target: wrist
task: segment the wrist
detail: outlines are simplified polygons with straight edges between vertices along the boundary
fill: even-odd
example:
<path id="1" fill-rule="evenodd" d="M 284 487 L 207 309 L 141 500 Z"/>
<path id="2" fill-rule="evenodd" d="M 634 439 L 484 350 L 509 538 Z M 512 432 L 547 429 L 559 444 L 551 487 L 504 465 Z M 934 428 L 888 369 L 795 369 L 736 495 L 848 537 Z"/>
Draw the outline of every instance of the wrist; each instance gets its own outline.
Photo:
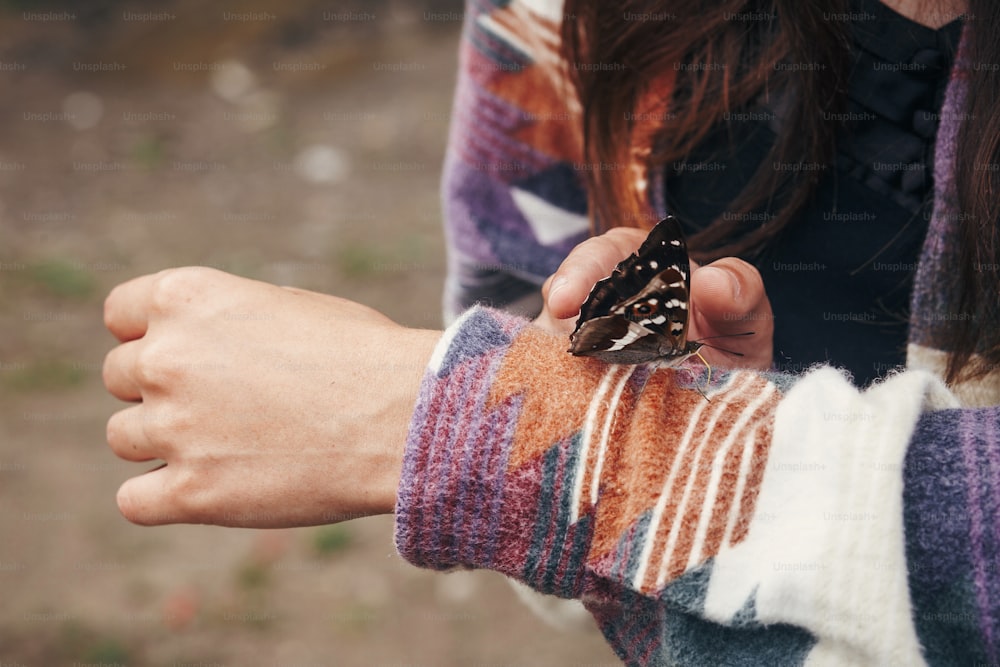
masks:
<path id="1" fill-rule="evenodd" d="M 390 353 L 383 357 L 385 365 L 382 372 L 376 376 L 384 381 L 378 391 L 388 391 L 387 413 L 383 422 L 374 426 L 382 431 L 379 441 L 382 445 L 378 467 L 377 483 L 373 488 L 374 495 L 372 501 L 375 513 L 386 514 L 394 512 L 410 423 L 419 394 L 422 381 L 432 354 L 442 335 L 440 331 L 412 329 L 400 329 L 389 344 Z"/>

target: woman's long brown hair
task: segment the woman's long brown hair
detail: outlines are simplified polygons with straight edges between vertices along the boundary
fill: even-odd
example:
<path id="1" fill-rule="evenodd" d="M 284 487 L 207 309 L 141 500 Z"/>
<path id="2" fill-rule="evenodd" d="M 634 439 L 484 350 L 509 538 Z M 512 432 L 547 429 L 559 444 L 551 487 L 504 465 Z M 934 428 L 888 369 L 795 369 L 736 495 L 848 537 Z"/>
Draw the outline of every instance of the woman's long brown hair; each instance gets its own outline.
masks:
<path id="1" fill-rule="evenodd" d="M 617 2 L 565 0 L 562 30 L 563 53 L 582 106 L 585 160 L 592 165 L 628 165 L 639 101 L 647 83 L 664 75 L 677 76 L 649 164 L 665 165 L 684 160 L 711 130 L 770 89 L 787 86 L 797 96 L 770 153 L 726 212 L 689 240 L 693 256 L 701 260 L 760 251 L 794 216 L 812 194 L 823 168 L 832 162 L 837 123 L 828 120 L 845 107 L 846 80 L 849 74 L 849 0 L 621 0 Z M 1000 75 L 1000 1 L 969 0 L 966 60 L 981 67 L 972 71 L 958 142 L 955 172 L 959 198 L 960 262 L 950 282 L 942 285 L 958 308 L 946 347 L 949 352 L 948 381 L 975 377 L 1000 367 Z M 651 217 L 648 204 L 637 190 L 632 172 L 623 168 L 586 169 L 587 189 L 596 232 L 618 225 L 640 226 Z M 767 223 L 748 229 L 745 214 L 763 208 L 769 212 Z M 799 165 L 777 170 L 773 164 Z"/>

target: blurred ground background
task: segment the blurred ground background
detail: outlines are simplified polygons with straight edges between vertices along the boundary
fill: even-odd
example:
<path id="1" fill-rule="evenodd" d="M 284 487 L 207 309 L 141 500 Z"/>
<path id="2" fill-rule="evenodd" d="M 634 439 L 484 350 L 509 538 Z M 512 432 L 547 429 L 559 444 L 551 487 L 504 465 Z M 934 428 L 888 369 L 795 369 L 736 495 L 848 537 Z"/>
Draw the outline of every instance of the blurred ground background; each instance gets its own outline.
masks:
<path id="1" fill-rule="evenodd" d="M 372 305 L 408 326 L 437 327 L 444 260 L 437 190 L 455 70 L 460 0 L 321 2 L 306 0 L 212 3 L 184 0 L 150 3 L 100 1 L 55 7 L 27 2 L 0 2 L 0 513 L 0 665 L 592 665 L 617 663 L 598 636 L 554 634 L 518 603 L 497 574 L 435 575 L 412 568 L 394 554 L 390 517 L 308 529 L 257 531 L 188 526 L 138 528 L 120 518 L 113 500 L 118 484 L 143 468 L 116 460 L 104 444 L 104 421 L 120 405 L 102 391 L 99 368 L 112 340 L 100 323 L 103 297 L 113 285 L 134 276 L 181 264 L 209 265 L 255 278 L 334 293 Z"/>

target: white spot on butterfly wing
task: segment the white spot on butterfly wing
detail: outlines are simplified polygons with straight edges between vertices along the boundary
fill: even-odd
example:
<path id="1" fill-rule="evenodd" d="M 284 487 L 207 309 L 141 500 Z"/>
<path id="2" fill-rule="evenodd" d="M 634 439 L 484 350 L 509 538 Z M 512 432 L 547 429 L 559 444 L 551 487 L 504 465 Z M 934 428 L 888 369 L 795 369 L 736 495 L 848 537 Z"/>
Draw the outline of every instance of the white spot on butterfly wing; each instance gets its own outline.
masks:
<path id="1" fill-rule="evenodd" d="M 625 335 L 618 339 L 614 339 L 613 344 L 606 350 L 611 351 L 616 351 L 621 350 L 636 340 L 644 336 L 649 335 L 654 332 L 644 328 L 635 322 L 630 322 L 628 326 L 628 330 Z"/>

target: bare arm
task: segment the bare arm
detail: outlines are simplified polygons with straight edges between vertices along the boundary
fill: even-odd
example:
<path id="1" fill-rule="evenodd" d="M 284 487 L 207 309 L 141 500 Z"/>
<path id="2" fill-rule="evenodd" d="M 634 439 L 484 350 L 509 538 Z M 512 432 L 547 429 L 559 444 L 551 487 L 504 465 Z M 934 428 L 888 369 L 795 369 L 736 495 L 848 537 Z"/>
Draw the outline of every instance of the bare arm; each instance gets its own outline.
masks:
<path id="1" fill-rule="evenodd" d="M 393 510 L 407 428 L 423 370 L 440 333 L 402 328 L 369 308 L 335 297 L 248 280 L 210 269 L 186 268 L 144 276 L 118 286 L 106 299 L 105 323 L 121 344 L 108 354 L 104 369 L 105 384 L 114 396 L 134 404 L 110 417 L 107 441 L 118 456 L 131 461 L 162 460 L 166 464 L 123 483 L 117 498 L 124 517 L 141 525 L 182 522 L 263 527 L 320 524 Z"/>

